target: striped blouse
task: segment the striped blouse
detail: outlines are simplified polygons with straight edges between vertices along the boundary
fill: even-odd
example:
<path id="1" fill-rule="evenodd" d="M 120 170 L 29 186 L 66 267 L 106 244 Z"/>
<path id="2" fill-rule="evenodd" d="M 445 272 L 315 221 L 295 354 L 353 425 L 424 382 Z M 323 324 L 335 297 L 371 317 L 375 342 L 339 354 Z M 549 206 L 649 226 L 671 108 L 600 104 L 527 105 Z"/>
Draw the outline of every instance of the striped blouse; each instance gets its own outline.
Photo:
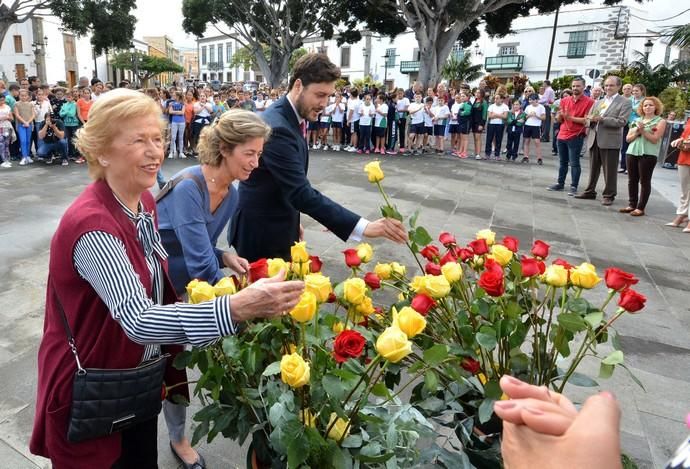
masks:
<path id="1" fill-rule="evenodd" d="M 90 284 L 108 308 L 112 316 L 121 326 L 129 338 L 136 343 L 146 345 L 143 361 L 159 354 L 159 344 L 192 344 L 198 346 L 208 345 L 220 338 L 236 332 L 231 316 L 230 299 L 225 297 L 198 304 L 180 303 L 161 305 L 163 294 L 163 273 L 158 257 L 167 258 L 158 233 L 154 227 L 152 215 L 143 211 L 141 203 L 137 215 L 118 200 L 123 210 L 136 226 L 138 239 L 142 245 L 146 261 L 152 280 L 152 298 L 149 298 L 139 278 L 127 256 L 124 243 L 113 235 L 100 231 L 87 232 L 78 239 L 73 256 L 73 263 L 79 275 Z"/>

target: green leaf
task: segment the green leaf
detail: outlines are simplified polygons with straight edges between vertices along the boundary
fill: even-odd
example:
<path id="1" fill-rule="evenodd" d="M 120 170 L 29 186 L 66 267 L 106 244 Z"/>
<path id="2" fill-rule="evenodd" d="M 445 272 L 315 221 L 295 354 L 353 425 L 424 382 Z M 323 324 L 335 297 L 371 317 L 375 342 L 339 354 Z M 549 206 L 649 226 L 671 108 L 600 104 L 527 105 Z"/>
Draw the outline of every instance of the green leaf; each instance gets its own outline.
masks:
<path id="1" fill-rule="evenodd" d="M 623 367 L 629 374 L 631 378 L 638 386 L 646 392 L 646 389 L 642 383 L 636 376 L 625 364 L 621 363 L 619 366 Z"/>
<path id="2" fill-rule="evenodd" d="M 587 324 L 583 318 L 579 315 L 574 313 L 562 313 L 558 315 L 557 322 L 565 329 L 571 332 L 579 332 L 587 329 Z"/>
<path id="3" fill-rule="evenodd" d="M 428 365 L 433 367 L 439 365 L 448 355 L 448 346 L 444 344 L 437 344 L 423 352 L 423 359 Z"/>
<path id="4" fill-rule="evenodd" d="M 522 313 L 522 307 L 515 301 L 510 301 L 507 305 L 504 312 L 506 318 L 514 319 L 518 319 Z"/>
<path id="5" fill-rule="evenodd" d="M 574 385 L 584 387 L 598 387 L 599 385 L 595 380 L 583 374 L 578 372 L 574 372 L 569 378 L 568 382 Z"/>
<path id="6" fill-rule="evenodd" d="M 417 227 L 416 226 L 417 220 L 419 215 L 421 211 L 421 209 L 417 209 L 410 218 L 409 221 L 409 225 L 413 228 Z"/>
<path id="7" fill-rule="evenodd" d="M 497 380 L 492 379 L 485 384 L 484 387 L 485 392 L 485 396 L 492 399 L 497 400 L 502 396 L 503 392 Z"/>
<path id="8" fill-rule="evenodd" d="M 363 442 L 361 434 L 355 434 L 353 435 L 349 435 L 341 442 L 341 447 L 346 448 L 357 448 L 361 447 Z"/>
<path id="9" fill-rule="evenodd" d="M 379 397 L 389 398 L 390 397 L 390 393 L 388 389 L 384 383 L 383 382 L 379 382 L 374 385 L 371 390 L 371 393 L 376 396 Z"/>
<path id="10" fill-rule="evenodd" d="M 280 373 L 280 361 L 276 361 L 265 367 L 267 368 L 263 371 L 262 376 L 271 376 Z"/>
<path id="11" fill-rule="evenodd" d="M 184 351 L 177 354 L 173 362 L 173 366 L 178 369 L 182 370 L 191 365 L 193 361 L 193 352 L 189 351 Z"/>
<path id="12" fill-rule="evenodd" d="M 586 299 L 582 298 L 573 298 L 568 301 L 566 305 L 566 309 L 572 312 L 580 315 L 584 315 L 588 310 L 589 304 Z"/>
<path id="13" fill-rule="evenodd" d="M 613 365 L 606 364 L 602 361 L 600 364 L 599 378 L 606 379 L 610 378 L 612 375 L 615 368 L 615 366 Z"/>
<path id="14" fill-rule="evenodd" d="M 624 362 L 624 356 L 623 352 L 619 350 L 616 350 L 610 354 L 604 359 L 602 361 L 603 364 L 610 365 L 616 365 L 620 364 Z"/>
<path id="15" fill-rule="evenodd" d="M 485 332 L 477 332 L 476 336 L 477 343 L 485 349 L 489 351 L 493 350 L 497 345 L 497 340 L 494 333 L 493 335 Z M 486 328 L 482 328 L 483 330 Z"/>
<path id="16" fill-rule="evenodd" d="M 288 434 L 290 435 L 287 445 L 288 467 L 298 468 L 304 461 L 306 461 L 310 453 L 309 448 L 309 441 L 305 438 L 303 438 L 303 425 L 295 426 L 293 425 Z"/>
<path id="17" fill-rule="evenodd" d="M 437 374 L 432 370 L 427 370 L 425 374 L 424 385 L 425 383 L 425 389 L 431 393 L 435 392 L 437 390 L 439 382 Z"/>
<path id="18" fill-rule="evenodd" d="M 597 312 L 589 313 L 584 316 L 585 321 L 590 324 L 592 328 L 596 328 L 600 326 L 604 316 L 603 312 L 599 311 Z"/>
<path id="19" fill-rule="evenodd" d="M 433 238 L 432 238 L 424 227 L 419 226 L 409 232 L 410 240 L 419 246 L 425 246 L 432 242 Z"/>
<path id="20" fill-rule="evenodd" d="M 381 211 L 382 215 L 386 218 L 392 218 L 402 222 L 404 220 L 403 219 L 402 215 L 398 212 L 397 208 L 393 207 L 385 206 L 381 206 Z"/>
<path id="21" fill-rule="evenodd" d="M 193 435 L 191 444 L 194 446 L 200 441 L 202 437 L 206 435 L 209 431 L 209 421 L 202 421 L 195 429 Z"/>
<path id="22" fill-rule="evenodd" d="M 326 375 L 322 378 L 321 383 L 327 394 L 337 400 L 342 400 L 345 396 L 348 391 L 348 387 L 346 386 L 346 382 L 335 376 L 331 375 Z"/>
<path id="23" fill-rule="evenodd" d="M 618 333 L 612 328 L 608 328 L 609 334 L 610 334 L 611 342 L 612 345 L 615 350 L 622 350 L 622 346 L 620 342 L 620 337 Z"/>
<path id="24" fill-rule="evenodd" d="M 493 413 L 493 406 L 496 399 L 487 398 L 482 401 L 479 407 L 478 411 L 478 415 L 480 423 L 484 423 L 488 421 L 491 417 Z"/>

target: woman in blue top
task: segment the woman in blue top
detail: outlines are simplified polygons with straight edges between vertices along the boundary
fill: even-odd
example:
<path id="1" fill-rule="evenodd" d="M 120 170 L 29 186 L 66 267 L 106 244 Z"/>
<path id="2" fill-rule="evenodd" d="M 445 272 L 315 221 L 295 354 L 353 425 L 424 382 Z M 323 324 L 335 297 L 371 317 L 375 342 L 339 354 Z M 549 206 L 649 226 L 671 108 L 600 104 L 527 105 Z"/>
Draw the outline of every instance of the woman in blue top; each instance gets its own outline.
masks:
<path id="1" fill-rule="evenodd" d="M 270 134 L 270 128 L 254 113 L 240 109 L 233 109 L 221 115 L 219 119 L 203 129 L 198 142 L 199 165 L 186 168 L 174 176 L 173 180 L 182 177 L 172 190 L 158 201 L 159 230 L 162 242 L 168 254 L 168 272 L 177 294 L 182 296 L 190 279 L 200 279 L 213 284 L 225 276 L 222 269 L 226 267 L 242 274 L 248 271 L 248 261 L 230 252 L 217 249 L 216 244 L 219 236 L 233 215 L 238 203 L 238 191 L 232 184 L 235 180 L 246 180 L 257 166 L 265 141 Z M 175 454 L 183 463 L 183 467 L 204 468 L 203 458 L 196 453 L 184 435 L 186 407 L 166 401 L 163 408 L 172 448 Z"/>

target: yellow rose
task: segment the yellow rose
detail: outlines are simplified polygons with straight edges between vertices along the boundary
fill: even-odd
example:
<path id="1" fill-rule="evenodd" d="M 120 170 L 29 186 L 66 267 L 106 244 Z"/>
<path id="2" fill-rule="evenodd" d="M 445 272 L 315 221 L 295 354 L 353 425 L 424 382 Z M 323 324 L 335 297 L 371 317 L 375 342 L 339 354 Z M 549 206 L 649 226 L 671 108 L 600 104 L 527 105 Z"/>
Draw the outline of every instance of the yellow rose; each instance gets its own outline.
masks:
<path id="1" fill-rule="evenodd" d="M 374 271 L 378 277 L 382 280 L 386 280 L 390 279 L 392 271 L 392 268 L 390 264 L 385 264 L 377 263 L 377 264 L 374 269 Z"/>
<path id="2" fill-rule="evenodd" d="M 199 281 L 192 289 L 189 298 L 191 303 L 196 304 L 215 299 L 215 292 L 213 287 L 208 283 L 204 281 Z"/>
<path id="3" fill-rule="evenodd" d="M 459 263 L 455 262 L 449 262 L 440 267 L 443 275 L 449 283 L 454 283 L 458 281 L 462 278 L 463 274 L 462 267 Z"/>
<path id="4" fill-rule="evenodd" d="M 200 281 L 197 279 L 193 279 L 187 284 L 186 289 L 187 293 L 191 298 L 191 293 L 193 289 Z"/>
<path id="5" fill-rule="evenodd" d="M 349 423 L 347 420 L 337 417 L 338 414 L 332 413 L 330 417 L 329 422 L 326 428 L 331 428 L 326 437 L 333 440 L 338 441 L 345 438 L 349 433 Z"/>
<path id="6" fill-rule="evenodd" d="M 291 354 L 296 352 L 297 350 L 297 348 L 295 344 L 294 343 L 290 343 L 285 346 L 283 346 L 283 353 L 286 354 Z"/>
<path id="7" fill-rule="evenodd" d="M 568 272 L 566 268 L 561 265 L 551 264 L 553 265 L 548 266 L 542 276 L 543 281 L 547 284 L 556 287 L 562 287 L 567 285 L 568 279 Z"/>
<path id="8" fill-rule="evenodd" d="M 341 333 L 344 329 L 344 323 L 340 321 L 338 321 L 332 325 L 332 331 L 336 334 L 337 334 Z"/>
<path id="9" fill-rule="evenodd" d="M 231 295 L 236 293 L 236 289 L 235 284 L 231 277 L 222 277 L 214 286 L 214 291 L 216 296 Z"/>
<path id="10" fill-rule="evenodd" d="M 267 259 L 268 277 L 272 277 L 278 274 L 282 268 L 286 273 L 290 270 L 290 266 L 284 259 L 280 258 L 273 258 Z"/>
<path id="11" fill-rule="evenodd" d="M 314 273 L 312 274 L 307 274 L 304 278 L 305 286 L 305 290 L 313 293 L 319 303 L 324 303 L 327 301 L 332 289 L 331 283 L 329 278 L 320 273 Z"/>
<path id="12" fill-rule="evenodd" d="M 357 254 L 360 259 L 362 263 L 367 263 L 372 259 L 373 255 L 373 249 L 371 245 L 367 243 L 360 243 L 356 248 Z"/>
<path id="13" fill-rule="evenodd" d="M 495 242 L 495 232 L 494 232 L 489 229 L 485 229 L 478 231 L 476 234 L 476 239 L 485 239 L 488 246 L 492 246 Z"/>
<path id="14" fill-rule="evenodd" d="M 586 289 L 594 288 L 602 279 L 597 275 L 595 267 L 591 264 L 587 263 L 582 263 L 581 265 L 571 270 L 570 278 L 573 285 Z"/>
<path id="15" fill-rule="evenodd" d="M 400 277 L 404 277 L 406 273 L 406 266 L 402 265 L 397 262 L 392 262 L 390 265 L 392 270 L 396 275 Z"/>
<path id="16" fill-rule="evenodd" d="M 371 297 L 365 297 L 361 303 L 357 305 L 355 309 L 357 313 L 361 315 L 366 317 L 374 313 L 375 311 L 372 301 Z"/>
<path id="17" fill-rule="evenodd" d="M 292 353 L 282 357 L 280 365 L 281 373 L 281 380 L 293 388 L 299 388 L 309 383 L 310 379 L 310 368 L 308 363 L 297 353 Z"/>
<path id="18" fill-rule="evenodd" d="M 393 307 L 393 320 L 392 325 L 398 327 L 409 338 L 413 338 L 424 330 L 427 323 L 425 318 L 419 313 L 412 308 L 407 306 L 402 308 L 399 312 Z"/>
<path id="19" fill-rule="evenodd" d="M 365 297 L 366 291 L 366 285 L 363 279 L 359 278 L 350 278 L 345 281 L 343 285 L 343 293 L 344 299 L 348 302 L 353 305 L 357 305 L 363 302 Z"/>
<path id="20" fill-rule="evenodd" d="M 311 260 L 304 262 L 292 262 L 290 265 L 290 270 L 299 277 L 302 278 L 311 272 L 310 268 Z"/>
<path id="21" fill-rule="evenodd" d="M 395 326 L 392 326 L 385 329 L 378 338 L 376 344 L 376 351 L 387 360 L 393 363 L 396 363 L 412 352 L 412 342 L 408 340 L 407 335 L 399 328 Z"/>
<path id="22" fill-rule="evenodd" d="M 296 242 L 291 248 L 291 259 L 293 263 L 297 263 L 301 262 L 306 263 L 309 259 L 309 255 L 306 248 L 306 242 L 302 241 L 303 242 Z"/>
<path id="23" fill-rule="evenodd" d="M 304 291 L 300 297 L 300 301 L 298 303 L 290 312 L 290 314 L 294 320 L 300 323 L 310 321 L 313 317 L 317 309 L 317 303 L 315 295 L 309 291 Z"/>
<path id="24" fill-rule="evenodd" d="M 374 183 L 378 182 L 384 179 L 384 174 L 380 167 L 380 163 L 377 161 L 373 161 L 365 165 L 364 170 L 367 174 L 369 182 Z"/>
<path id="25" fill-rule="evenodd" d="M 513 252 L 508 249 L 508 248 L 500 244 L 496 244 L 491 247 L 491 253 L 493 257 L 500 265 L 504 267 L 509 264 L 513 257 Z"/>
<path id="26" fill-rule="evenodd" d="M 400 302 L 405 301 L 406 297 L 404 293 L 402 292 L 401 291 L 398 295 L 398 301 Z"/>
<path id="27" fill-rule="evenodd" d="M 310 409 L 301 409 L 299 413 L 299 419 L 306 427 L 316 428 L 316 418 Z"/>
<path id="28" fill-rule="evenodd" d="M 432 275 L 426 275 L 422 277 L 415 277 L 410 286 L 417 293 L 422 293 L 436 299 L 446 297 L 450 291 L 450 286 L 449 282 L 444 275 L 440 275 L 436 276 Z"/>

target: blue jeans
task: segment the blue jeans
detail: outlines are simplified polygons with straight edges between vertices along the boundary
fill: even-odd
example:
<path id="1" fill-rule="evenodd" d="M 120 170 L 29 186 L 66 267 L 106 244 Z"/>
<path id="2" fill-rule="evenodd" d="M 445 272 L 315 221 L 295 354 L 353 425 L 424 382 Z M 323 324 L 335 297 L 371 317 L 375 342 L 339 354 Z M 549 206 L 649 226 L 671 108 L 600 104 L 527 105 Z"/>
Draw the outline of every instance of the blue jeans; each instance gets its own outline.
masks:
<path id="1" fill-rule="evenodd" d="M 558 139 L 557 145 L 560 162 L 558 176 L 558 185 L 562 187 L 565 185 L 565 181 L 568 171 L 569 165 L 571 169 L 571 187 L 577 189 L 581 173 L 580 160 L 580 155 L 585 136 L 578 136 L 567 140 Z"/>
<path id="2" fill-rule="evenodd" d="M 27 127 L 20 123 L 17 126 L 18 139 L 20 143 L 21 153 L 22 158 L 30 157 L 31 138 L 33 130 L 33 122 Z"/>
<path id="3" fill-rule="evenodd" d="M 37 153 L 37 158 L 46 158 L 50 156 L 53 152 L 59 153 L 62 160 L 65 161 L 68 159 L 68 143 L 66 137 L 55 142 L 48 143 L 43 140 L 39 139 L 39 143 Z"/>

